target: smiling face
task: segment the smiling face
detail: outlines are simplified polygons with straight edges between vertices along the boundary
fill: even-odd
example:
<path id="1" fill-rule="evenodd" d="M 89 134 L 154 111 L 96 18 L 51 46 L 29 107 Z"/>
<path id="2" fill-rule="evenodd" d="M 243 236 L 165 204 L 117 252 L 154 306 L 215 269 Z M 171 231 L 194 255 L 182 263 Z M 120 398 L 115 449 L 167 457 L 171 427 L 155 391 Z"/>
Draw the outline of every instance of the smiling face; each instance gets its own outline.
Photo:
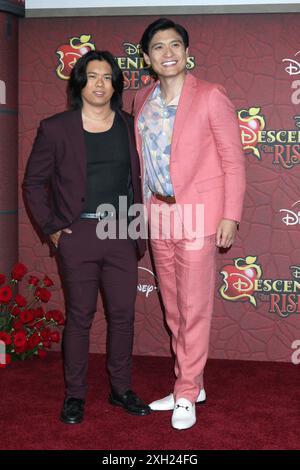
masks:
<path id="1" fill-rule="evenodd" d="M 158 31 L 153 37 L 149 45 L 148 55 L 144 53 L 144 58 L 147 65 L 151 65 L 153 69 L 157 74 L 159 78 L 178 77 L 176 76 L 184 75 L 188 56 L 188 48 L 185 48 L 183 41 L 179 33 L 173 29 L 168 29 L 166 30 Z"/>
<path id="2" fill-rule="evenodd" d="M 101 107 L 106 107 L 110 106 L 110 102 L 112 95 L 113 97 L 114 89 L 112 83 L 112 69 L 109 63 L 105 61 L 93 60 L 88 63 L 86 70 L 87 80 L 86 86 L 82 90 L 81 95 L 84 107 L 90 106 Z"/>

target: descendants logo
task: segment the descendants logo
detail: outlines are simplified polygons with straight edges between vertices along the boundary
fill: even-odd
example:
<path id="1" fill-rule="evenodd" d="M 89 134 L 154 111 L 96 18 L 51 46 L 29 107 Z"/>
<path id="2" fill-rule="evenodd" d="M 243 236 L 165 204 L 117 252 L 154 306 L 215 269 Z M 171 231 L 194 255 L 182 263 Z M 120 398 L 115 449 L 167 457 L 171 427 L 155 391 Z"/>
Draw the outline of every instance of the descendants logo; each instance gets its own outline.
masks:
<path id="1" fill-rule="evenodd" d="M 122 70 L 124 78 L 124 90 L 137 90 L 144 86 L 147 86 L 154 81 L 154 78 L 150 75 L 148 66 L 145 63 L 143 57 L 141 53 L 140 45 L 127 42 L 124 42 L 122 45 L 126 56 L 115 57 L 119 67 Z"/>
<path id="2" fill-rule="evenodd" d="M 273 155 L 272 163 L 280 166 L 285 169 L 291 169 L 296 165 L 300 163 L 300 116 L 294 116 L 296 129 L 286 130 L 273 130 L 265 129 L 266 125 L 265 119 L 261 112 L 261 108 L 253 107 L 237 111 L 241 134 L 243 148 L 246 154 L 252 153 L 257 159 L 261 159 L 261 152 L 268 153 Z"/>
<path id="3" fill-rule="evenodd" d="M 245 258 L 237 258 L 233 260 L 234 265 L 224 265 L 220 273 L 223 275 L 223 283 L 219 290 L 221 297 L 226 300 L 234 302 L 236 301 L 249 302 L 255 307 L 257 307 L 257 299 L 269 303 L 269 312 L 274 313 L 281 317 L 287 317 L 293 313 L 300 314 L 300 266 L 290 266 L 292 279 L 262 279 L 262 267 L 257 262 L 257 257 L 249 256 Z"/>
<path id="4" fill-rule="evenodd" d="M 95 45 L 90 42 L 91 36 L 89 35 L 82 35 L 78 37 L 74 37 L 70 39 L 68 44 L 61 45 L 56 51 L 58 55 L 59 59 L 59 64 L 56 69 L 56 73 L 59 78 L 64 80 L 68 80 L 73 67 L 78 59 L 86 53 L 91 50 L 95 50 Z"/>
<path id="5" fill-rule="evenodd" d="M 128 42 L 122 44 L 125 55 L 120 56 L 115 58 L 119 66 L 123 73 L 124 79 L 124 90 L 137 90 L 154 82 L 154 78 L 150 73 L 149 67 L 145 63 L 141 52 L 140 45 Z M 76 62 L 79 58 L 89 51 L 96 49 L 95 45 L 91 40 L 91 35 L 80 35 L 82 36 L 70 38 L 68 43 L 58 47 L 56 51 L 59 57 L 59 63 L 56 69 L 56 73 L 59 78 L 65 80 L 69 79 L 70 73 Z M 195 66 L 195 56 L 189 56 L 187 60 L 186 68 L 191 71 Z"/>

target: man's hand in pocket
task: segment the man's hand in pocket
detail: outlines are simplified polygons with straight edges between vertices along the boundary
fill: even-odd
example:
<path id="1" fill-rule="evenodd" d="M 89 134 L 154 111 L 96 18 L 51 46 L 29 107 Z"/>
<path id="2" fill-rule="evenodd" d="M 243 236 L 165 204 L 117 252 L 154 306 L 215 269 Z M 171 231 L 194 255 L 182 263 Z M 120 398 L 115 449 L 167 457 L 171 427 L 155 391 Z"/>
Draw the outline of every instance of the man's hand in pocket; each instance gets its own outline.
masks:
<path id="1" fill-rule="evenodd" d="M 60 237 L 62 233 L 63 232 L 70 234 L 72 233 L 72 230 L 68 228 L 67 228 L 60 230 L 50 235 L 50 239 L 57 249 L 59 242 Z"/>

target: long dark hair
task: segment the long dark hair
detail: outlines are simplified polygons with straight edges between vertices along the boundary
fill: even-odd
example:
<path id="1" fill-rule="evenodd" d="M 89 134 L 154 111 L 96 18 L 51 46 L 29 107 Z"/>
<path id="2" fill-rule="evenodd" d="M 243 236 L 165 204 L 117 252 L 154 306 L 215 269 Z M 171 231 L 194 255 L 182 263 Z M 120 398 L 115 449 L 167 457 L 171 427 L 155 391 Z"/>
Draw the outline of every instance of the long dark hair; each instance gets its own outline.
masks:
<path id="1" fill-rule="evenodd" d="M 102 51 L 97 50 L 93 51 L 89 51 L 78 60 L 72 70 L 68 86 L 69 105 L 71 109 L 79 109 L 83 106 L 81 93 L 87 82 L 87 76 L 86 71 L 88 63 L 94 60 L 105 61 L 112 67 L 112 84 L 114 91 L 111 100 L 111 108 L 115 111 L 122 108 L 122 95 L 124 84 L 123 74 L 113 56 L 109 51 Z"/>

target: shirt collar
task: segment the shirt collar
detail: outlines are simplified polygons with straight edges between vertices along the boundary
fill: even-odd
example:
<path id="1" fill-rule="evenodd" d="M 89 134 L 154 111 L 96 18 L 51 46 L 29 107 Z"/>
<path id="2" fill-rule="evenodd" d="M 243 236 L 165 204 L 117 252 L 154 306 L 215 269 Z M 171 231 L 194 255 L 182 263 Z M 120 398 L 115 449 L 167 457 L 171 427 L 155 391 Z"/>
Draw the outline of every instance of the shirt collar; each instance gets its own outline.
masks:
<path id="1" fill-rule="evenodd" d="M 153 90 L 149 98 L 149 101 L 153 101 L 157 99 L 158 99 L 163 106 L 178 106 L 180 95 L 181 93 L 174 97 L 172 101 L 167 104 L 165 102 L 162 96 L 161 91 L 160 82 L 158 82 L 156 86 Z"/>

